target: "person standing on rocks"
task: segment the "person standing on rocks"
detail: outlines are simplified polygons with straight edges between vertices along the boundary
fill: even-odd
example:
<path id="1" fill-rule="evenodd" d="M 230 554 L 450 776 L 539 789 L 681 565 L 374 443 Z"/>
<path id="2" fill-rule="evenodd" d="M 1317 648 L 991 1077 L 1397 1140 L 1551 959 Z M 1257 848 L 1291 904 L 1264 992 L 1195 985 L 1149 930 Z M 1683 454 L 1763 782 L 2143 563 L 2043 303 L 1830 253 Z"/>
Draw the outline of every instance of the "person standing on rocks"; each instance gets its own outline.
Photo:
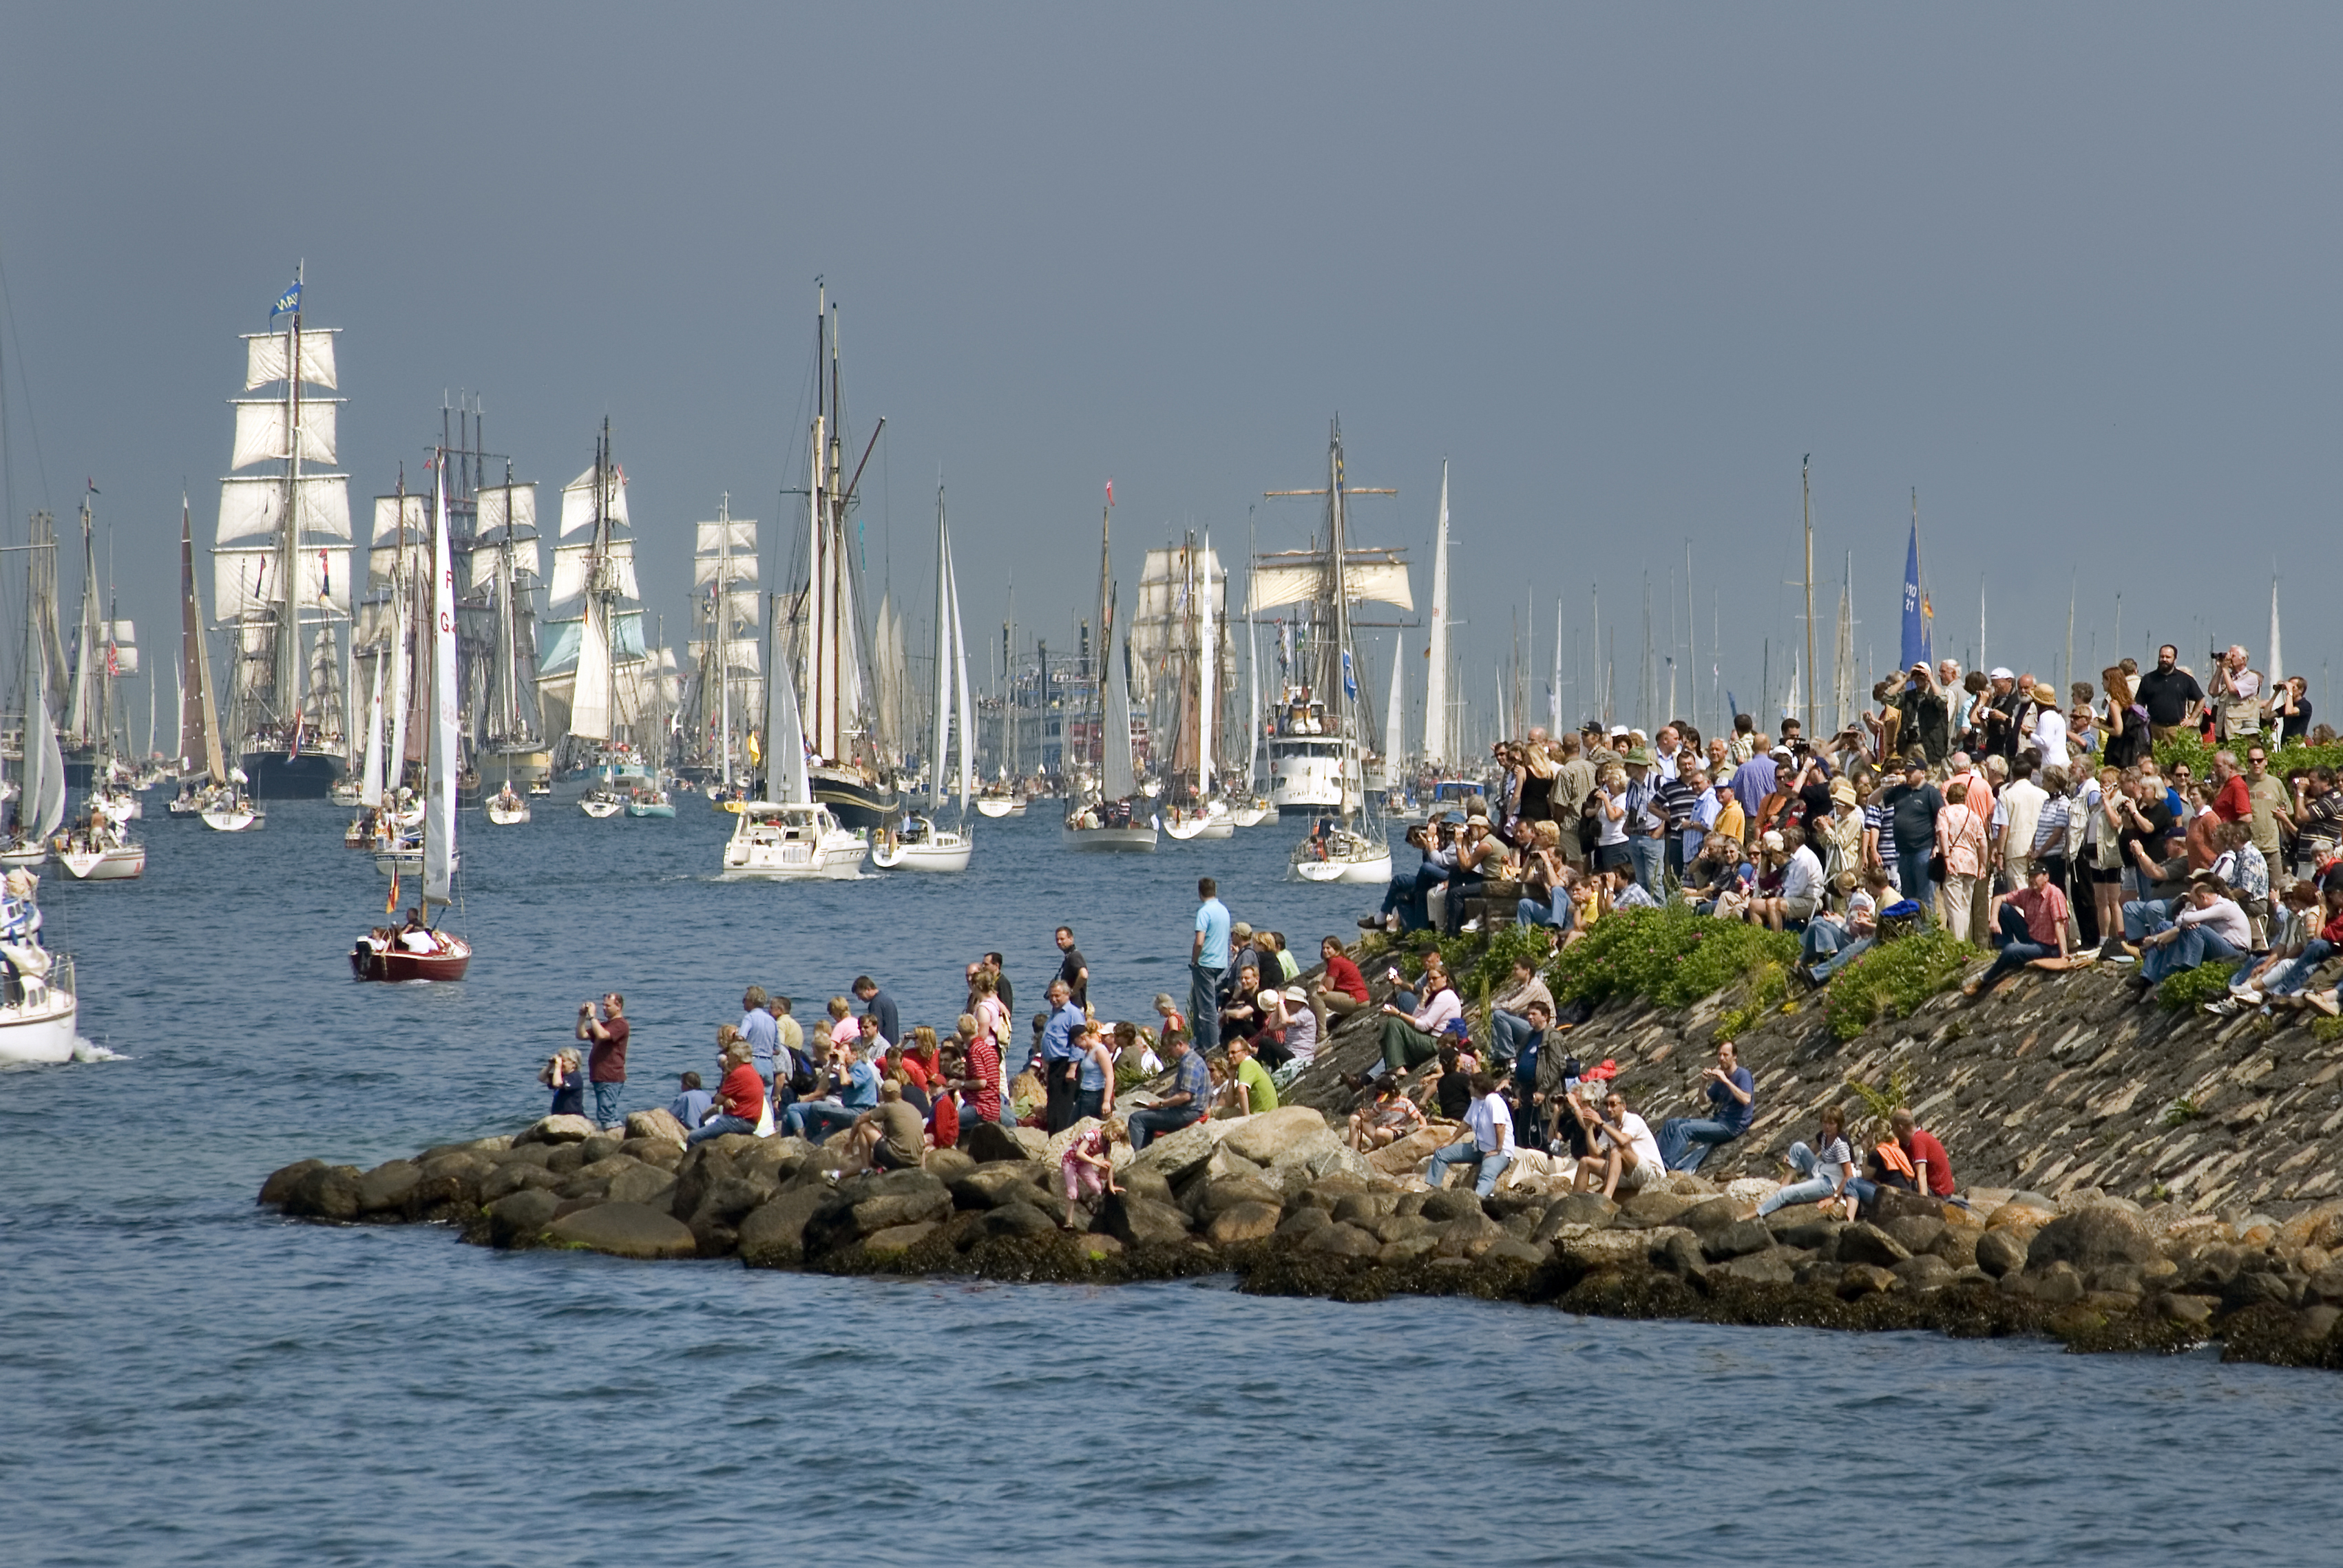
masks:
<path id="1" fill-rule="evenodd" d="M 878 1020 L 878 1032 L 884 1040 L 891 1043 L 900 1039 L 899 1011 L 895 1001 L 883 991 L 869 975 L 857 977 L 851 988 L 853 993 L 864 1005 L 865 1016 Z"/>
<path id="2" fill-rule="evenodd" d="M 752 1064 L 770 1090 L 778 1075 L 785 1082 L 789 1073 L 785 1064 L 776 1064 L 779 1032 L 773 1015 L 768 1010 L 769 998 L 762 987 L 752 985 L 746 990 L 742 1000 L 743 1014 L 737 1028 L 750 1048 Z"/>
<path id="3" fill-rule="evenodd" d="M 1057 978 L 1068 987 L 1070 999 L 1076 1007 L 1088 1010 L 1087 987 L 1089 975 L 1086 960 L 1076 945 L 1074 932 L 1070 926 L 1060 926 L 1054 933 L 1055 941 L 1061 953 L 1061 963 Z"/>
<path id="4" fill-rule="evenodd" d="M 1046 1129 L 1052 1136 L 1071 1126 L 1077 1118 L 1081 1051 L 1075 1039 L 1089 1027 L 1084 1011 L 1072 1003 L 1066 982 L 1053 979 L 1047 992 L 1051 1010 L 1041 1032 L 1039 1067 L 1043 1078 Z"/>
<path id="5" fill-rule="evenodd" d="M 594 1104 L 593 1117 L 598 1126 L 611 1130 L 624 1125 L 620 1107 L 625 1081 L 630 1024 L 623 1015 L 623 997 L 614 990 L 601 998 L 598 1017 L 596 1002 L 581 1003 L 576 1030 L 577 1039 L 590 1041 L 588 1066 Z"/>
<path id="6" fill-rule="evenodd" d="M 1704 1070 L 1705 1094 L 1715 1114 L 1705 1119 L 1672 1118 L 1663 1122 L 1658 1140 L 1663 1163 L 1667 1170 L 1694 1172 L 1715 1147 L 1741 1137 L 1755 1117 L 1754 1078 L 1748 1070 L 1738 1062 L 1736 1047 L 1729 1040 L 1716 1046 L 1716 1065 Z"/>
<path id="7" fill-rule="evenodd" d="M 1216 879 L 1206 876 L 1198 881 L 1200 905 L 1196 913 L 1190 961 L 1192 990 L 1189 1015 L 1198 1052 L 1208 1053 L 1218 1045 L 1218 990 L 1230 961 L 1231 917 L 1227 907 L 1218 899 Z M 1202 1100 L 1197 1101 L 1200 1114 Z"/>

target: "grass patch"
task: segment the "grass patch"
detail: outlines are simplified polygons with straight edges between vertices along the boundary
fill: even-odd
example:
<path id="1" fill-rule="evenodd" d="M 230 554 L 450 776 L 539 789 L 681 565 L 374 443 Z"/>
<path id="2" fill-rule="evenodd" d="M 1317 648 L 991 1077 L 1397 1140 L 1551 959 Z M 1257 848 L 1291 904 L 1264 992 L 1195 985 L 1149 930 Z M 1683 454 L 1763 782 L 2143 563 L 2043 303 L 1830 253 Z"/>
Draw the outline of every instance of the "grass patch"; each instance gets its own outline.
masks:
<path id="1" fill-rule="evenodd" d="M 1788 975 L 1785 965 L 1769 959 L 1760 961 L 1749 973 L 1745 1004 L 1725 1012 L 1717 1024 L 1714 1038 L 1717 1043 L 1736 1040 L 1757 1024 L 1775 1008 L 1784 1004 L 1788 999 Z"/>
<path id="2" fill-rule="evenodd" d="M 1668 1008 L 1684 1008 L 1773 966 L 1777 979 L 1800 957 L 1798 939 L 1743 922 L 1704 918 L 1679 902 L 1662 908 L 1613 911 L 1593 923 L 1583 940 L 1564 950 L 1548 971 L 1549 983 L 1559 1001 L 1582 1000 L 1593 1006 L 1615 997 L 1643 999 Z"/>
<path id="3" fill-rule="evenodd" d="M 2312 1021 L 2311 1030 L 2314 1039 L 2321 1044 L 2333 1043 L 2343 1039 L 2343 1017 L 2322 1017 Z"/>
<path id="4" fill-rule="evenodd" d="M 2192 1097 L 2184 1096 L 2174 1101 L 2165 1112 L 2161 1121 L 2167 1128 L 2177 1128 L 2192 1121 L 2202 1118 L 2206 1113 Z"/>
<path id="5" fill-rule="evenodd" d="M 1909 1015 L 1929 998 L 1956 984 L 1963 970 L 1979 956 L 1977 950 L 1942 928 L 1934 928 L 1871 948 L 1833 976 L 1825 994 L 1825 1011 L 1835 1038 L 1849 1040 L 1879 1020 Z"/>
<path id="6" fill-rule="evenodd" d="M 1871 1141 L 1881 1141 L 1892 1136 L 1891 1118 L 1896 1110 L 1908 1108 L 1911 1084 L 1907 1070 L 1900 1066 L 1892 1069 L 1885 1082 L 1875 1085 L 1849 1078 L 1845 1086 L 1856 1096 L 1872 1124 Z M 1850 1131 L 1859 1132 L 1859 1129 L 1850 1125 Z"/>
<path id="7" fill-rule="evenodd" d="M 2157 990 L 2158 1004 L 2168 1012 L 2192 1011 L 2203 1003 L 2221 999 L 2227 994 L 2229 984 L 2238 966 L 2234 962 L 2207 962 L 2169 976 L 2159 984 Z"/>

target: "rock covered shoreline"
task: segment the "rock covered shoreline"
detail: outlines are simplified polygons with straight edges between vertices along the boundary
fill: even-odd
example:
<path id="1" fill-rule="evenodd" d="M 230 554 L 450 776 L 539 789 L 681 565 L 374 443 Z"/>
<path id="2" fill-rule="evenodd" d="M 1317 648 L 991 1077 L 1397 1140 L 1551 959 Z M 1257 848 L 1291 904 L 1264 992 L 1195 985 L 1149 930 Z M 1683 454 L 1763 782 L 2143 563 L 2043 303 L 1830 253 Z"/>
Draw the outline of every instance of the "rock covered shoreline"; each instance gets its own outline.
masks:
<path id="1" fill-rule="evenodd" d="M 649 1260 L 736 1258 L 749 1268 L 1100 1283 L 1232 1273 L 1246 1292 L 1368 1302 L 1396 1294 L 1463 1294 L 1613 1317 L 2055 1338 L 2076 1351 L 2182 1351 L 2217 1341 L 2226 1359 L 2343 1370 L 2343 1199 L 2315 1205 L 2281 1222 L 2258 1213 L 2230 1220 L 2090 1193 L 2061 1201 L 2024 1191 L 1976 1191 L 1967 1210 L 1896 1192 L 1878 1222 L 1838 1223 L 1805 1206 L 1746 1219 L 1756 1183 L 1715 1184 L 1685 1174 L 1614 1206 L 1598 1195 L 1424 1189 L 1403 1159 L 1353 1154 L 1315 1110 L 1298 1105 L 1249 1119 L 1199 1124 L 1161 1140 L 1119 1169 L 1125 1193 L 1103 1199 L 1081 1232 L 1063 1231 L 1055 1149 L 1035 1131 L 981 1128 L 970 1151 L 935 1151 L 920 1171 L 843 1174 L 839 1152 L 793 1139 L 727 1136 L 686 1152 L 679 1125 L 658 1111 L 630 1117 L 623 1139 L 577 1118 L 548 1118 L 518 1134 L 440 1146 L 365 1171 L 309 1159 L 270 1174 L 258 1201 L 291 1218 L 328 1223 L 444 1223 L 468 1242 L 502 1249 L 567 1248 Z"/>

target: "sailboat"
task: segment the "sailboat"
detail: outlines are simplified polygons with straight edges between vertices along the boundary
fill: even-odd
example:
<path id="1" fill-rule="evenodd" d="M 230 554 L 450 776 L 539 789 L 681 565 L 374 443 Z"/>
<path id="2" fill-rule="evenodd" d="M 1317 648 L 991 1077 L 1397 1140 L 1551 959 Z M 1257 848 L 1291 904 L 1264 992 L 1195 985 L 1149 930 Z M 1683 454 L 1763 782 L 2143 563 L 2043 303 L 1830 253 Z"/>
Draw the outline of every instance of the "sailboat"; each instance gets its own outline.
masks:
<path id="1" fill-rule="evenodd" d="M 686 650 L 696 665 L 694 709 L 684 760 L 687 776 L 701 778 L 727 796 L 749 775 L 742 743 L 750 718 L 763 709 L 758 582 L 758 526 L 755 520 L 730 516 L 728 493 L 720 500 L 717 520 L 698 522 L 694 569 L 695 618 L 699 635 L 688 642 Z"/>
<path id="2" fill-rule="evenodd" d="M 247 336 L 246 392 L 275 386 L 277 392 L 236 399 L 232 471 L 267 464 L 268 470 L 223 478 L 215 558 L 215 613 L 233 636 L 236 657 L 228 729 L 239 747 L 238 769 L 267 798 L 325 798 L 347 769 L 336 644 L 349 614 L 351 533 L 347 476 L 336 471 L 339 398 L 307 391 L 337 387 L 336 332 L 304 327 L 301 280 L 296 282 L 270 314 L 271 332 Z"/>
<path id="3" fill-rule="evenodd" d="M 24 775 L 16 799 L 16 830 L 0 849 L 0 867 L 28 868 L 42 864 L 48 856 L 51 839 L 64 819 L 66 794 L 65 763 L 48 701 L 49 671 L 46 646 L 28 617 L 25 669 Z"/>
<path id="4" fill-rule="evenodd" d="M 722 856 L 721 875 L 727 879 L 850 879 L 856 877 L 869 846 L 863 836 L 845 829 L 828 806 L 815 799 L 793 679 L 785 659 L 768 660 L 764 799 L 742 803 Z M 769 649 L 777 651 L 785 645 L 781 597 L 774 595 L 769 608 Z"/>
<path id="5" fill-rule="evenodd" d="M 457 668 L 456 594 L 443 464 L 435 464 L 430 615 L 425 822 L 420 867 L 424 920 L 403 927 L 378 927 L 358 939 L 349 954 L 354 974 L 359 980 L 458 980 L 465 976 L 473 950 L 467 940 L 435 929 L 432 912 L 450 906 L 458 854 L 456 839 L 458 776 L 461 767 Z"/>
<path id="6" fill-rule="evenodd" d="M 97 762 L 91 779 L 86 819 L 54 839 L 52 847 L 62 868 L 77 881 L 109 881 L 141 878 L 146 864 L 146 849 L 128 837 L 127 823 L 141 815 L 140 802 L 116 748 L 115 693 L 118 678 L 137 670 L 135 634 L 129 622 L 113 619 L 111 604 L 104 623 L 104 656 L 96 669 Z M 83 518 L 85 538 L 89 530 L 86 502 Z"/>
<path id="7" fill-rule="evenodd" d="M 499 791 L 485 802 L 487 819 L 493 826 L 526 825 L 530 819 L 530 809 L 526 799 L 514 791 L 508 779 Z"/>
<path id="8" fill-rule="evenodd" d="M 1155 852 L 1159 826 L 1140 793 L 1131 729 L 1129 639 L 1116 636 L 1111 550 L 1111 486 L 1107 510 L 1102 513 L 1101 550 L 1095 676 L 1097 728 L 1100 748 L 1098 784 L 1094 794 L 1087 789 L 1072 757 L 1065 761 L 1071 808 L 1063 826 L 1062 843 L 1075 851 Z"/>
<path id="9" fill-rule="evenodd" d="M 1131 628 L 1133 663 L 1142 670 L 1159 668 L 1170 677 L 1158 713 L 1168 717 L 1172 750 L 1166 773 L 1168 802 L 1162 832 L 1179 841 L 1231 838 L 1235 825 L 1231 807 L 1219 792 L 1214 767 L 1219 711 L 1220 638 L 1215 633 L 1216 588 L 1222 577 L 1207 535 L 1200 550 L 1192 535 L 1178 546 L 1149 553 L 1142 572 L 1139 609 Z"/>
<path id="10" fill-rule="evenodd" d="M 474 493 L 474 535 L 468 560 L 467 599 L 476 602 L 485 598 L 487 614 L 475 616 L 489 643 L 485 692 L 478 698 L 479 749 L 498 760 L 508 795 L 518 768 L 531 784 L 542 779 L 552 763 L 543 738 L 537 675 L 538 638 L 533 604 L 541 568 L 535 482 L 515 482 L 508 461 L 503 484 L 480 486 Z"/>
<path id="11" fill-rule="evenodd" d="M 858 610 L 856 537 L 848 525 L 860 475 L 886 422 L 881 418 L 851 476 L 846 472 L 836 317 L 824 294 L 818 298 L 815 411 L 810 429 L 807 581 L 799 599 L 795 673 L 803 699 L 802 726 L 814 755 L 808 767 L 811 799 L 827 805 L 848 828 L 875 830 L 902 809 L 890 763 L 880 751 L 877 695 L 870 688 L 863 629 Z M 768 662 L 773 678 L 780 674 L 780 660 Z"/>
<path id="12" fill-rule="evenodd" d="M 77 1000 L 74 961 L 69 956 L 47 952 L 40 940 L 42 920 L 35 900 L 37 879 L 29 870 L 15 869 L 6 873 L 5 893 L 0 893 L 0 950 L 5 950 L 13 973 L 0 994 L 0 1064 L 58 1064 L 72 1059 L 77 1040 Z M 65 781 L 53 721 L 46 718 L 46 692 L 28 694 L 49 753 L 56 758 L 54 788 L 61 811 Z M 28 766 L 35 749 L 28 744 Z"/>
<path id="13" fill-rule="evenodd" d="M 555 759 L 564 768 L 606 769 L 612 754 L 629 751 L 646 652 L 625 473 L 615 460 L 608 420 L 597 438 L 594 465 L 563 488 L 559 541 L 555 548 L 544 647 L 539 654 L 538 691 L 561 739 Z"/>
<path id="14" fill-rule="evenodd" d="M 972 834 L 965 820 L 974 784 L 974 710 L 970 700 L 967 660 L 943 492 L 940 485 L 938 496 L 938 552 L 932 731 L 929 756 L 930 787 L 929 814 L 909 816 L 900 830 L 883 829 L 870 859 L 880 869 L 944 872 L 965 871 L 972 853 Z M 957 830 L 942 829 L 933 820 L 950 793 L 945 764 L 955 732 L 958 739 L 956 782 L 963 825 Z"/>
<path id="15" fill-rule="evenodd" d="M 1392 876 L 1392 854 L 1379 812 L 1365 796 L 1361 761 L 1359 691 L 1350 616 L 1353 598 L 1361 597 L 1348 580 L 1347 512 L 1343 454 L 1338 421 L 1331 432 L 1327 496 L 1328 545 L 1324 557 L 1322 605 L 1327 614 L 1326 634 L 1317 644 L 1322 668 L 1316 673 L 1317 689 L 1324 694 L 1322 731 L 1338 760 L 1339 799 L 1332 809 L 1320 811 L 1312 832 L 1291 852 L 1290 867 L 1300 879 L 1321 882 L 1385 883 Z M 1383 585 L 1373 597 L 1387 598 L 1394 589 Z M 1399 590 L 1404 592 L 1404 567 Z"/>

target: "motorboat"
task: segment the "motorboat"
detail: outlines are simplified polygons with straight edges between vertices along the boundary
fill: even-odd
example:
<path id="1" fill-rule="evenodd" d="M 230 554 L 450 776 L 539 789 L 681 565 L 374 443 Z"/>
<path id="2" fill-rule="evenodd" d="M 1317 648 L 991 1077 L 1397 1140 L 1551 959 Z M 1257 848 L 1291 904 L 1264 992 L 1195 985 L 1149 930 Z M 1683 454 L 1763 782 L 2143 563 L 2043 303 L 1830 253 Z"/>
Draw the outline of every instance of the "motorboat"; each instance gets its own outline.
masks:
<path id="1" fill-rule="evenodd" d="M 677 813 L 670 793 L 662 788 L 633 790 L 627 800 L 624 809 L 628 818 L 673 819 Z"/>
<path id="2" fill-rule="evenodd" d="M 525 794 L 529 799 L 550 798 L 553 792 L 552 785 L 548 779 L 539 777 L 530 780 L 526 788 Z"/>
<path id="3" fill-rule="evenodd" d="M 20 869 L 6 874 L 5 893 L 0 895 L 0 1064 L 57 1064 L 73 1059 L 77 1037 L 77 1001 L 74 964 L 70 956 L 47 952 L 40 940 L 41 918 L 35 899 L 38 879 Z"/>
<path id="4" fill-rule="evenodd" d="M 1393 875 L 1393 857 L 1388 842 L 1347 827 L 1330 825 L 1304 839 L 1292 853 L 1289 869 L 1298 879 L 1325 883 L 1387 884 Z"/>
<path id="5" fill-rule="evenodd" d="M 761 878 L 776 879 L 849 879 L 857 877 L 870 845 L 862 835 L 848 831 L 826 806 L 810 801 L 786 803 L 744 802 L 722 856 L 722 875 L 728 878 Z"/>
<path id="6" fill-rule="evenodd" d="M 356 941 L 349 956 L 356 980 L 393 982 L 412 980 L 451 981 L 464 979 L 473 951 L 463 938 L 419 927 L 410 928 L 385 927 L 368 932 Z"/>
<path id="7" fill-rule="evenodd" d="M 935 872 L 956 872 L 967 869 L 972 852 L 972 834 L 942 829 L 922 815 L 908 816 L 900 830 L 883 829 L 870 851 L 871 864 L 878 869 Z"/>

